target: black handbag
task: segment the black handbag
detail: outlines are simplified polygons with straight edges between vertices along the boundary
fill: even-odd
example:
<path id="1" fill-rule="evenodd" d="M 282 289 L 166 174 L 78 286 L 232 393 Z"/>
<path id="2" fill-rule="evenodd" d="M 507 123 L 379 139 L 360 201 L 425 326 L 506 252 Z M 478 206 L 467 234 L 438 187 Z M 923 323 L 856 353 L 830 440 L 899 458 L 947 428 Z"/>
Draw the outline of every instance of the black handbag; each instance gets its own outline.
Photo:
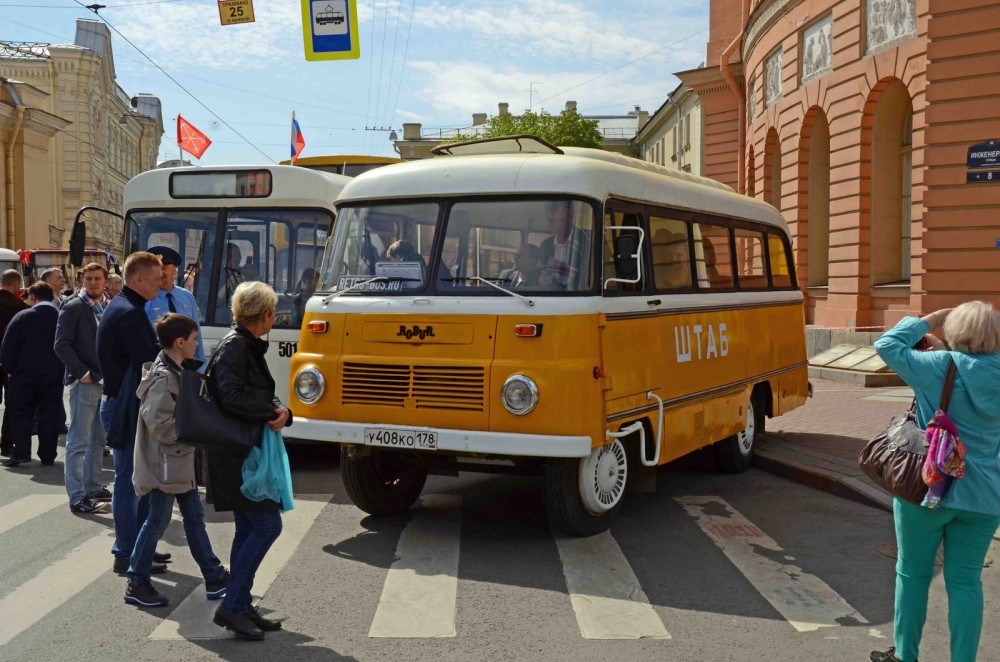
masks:
<path id="1" fill-rule="evenodd" d="M 246 421 L 232 416 L 224 412 L 212 396 L 206 376 L 193 370 L 181 370 L 179 392 L 176 405 L 175 424 L 178 442 L 212 452 L 222 452 L 245 457 L 262 438 L 263 431 L 262 424 Z"/>
<path id="2" fill-rule="evenodd" d="M 915 505 L 921 505 L 928 488 L 924 482 L 921 473 L 928 450 L 925 433 L 917 424 L 915 414 L 916 400 L 908 412 L 892 419 L 887 428 L 874 437 L 861 452 L 858 462 L 859 466 L 870 479 L 892 495 Z M 947 412 L 957 372 L 954 362 L 949 360 L 938 408 Z"/>

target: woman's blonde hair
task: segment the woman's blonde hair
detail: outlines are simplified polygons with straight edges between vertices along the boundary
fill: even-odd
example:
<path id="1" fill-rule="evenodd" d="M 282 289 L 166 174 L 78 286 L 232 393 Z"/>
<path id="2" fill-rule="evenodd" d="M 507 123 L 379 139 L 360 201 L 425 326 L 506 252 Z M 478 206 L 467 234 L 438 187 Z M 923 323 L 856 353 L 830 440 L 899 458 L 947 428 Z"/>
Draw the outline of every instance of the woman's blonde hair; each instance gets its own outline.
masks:
<path id="1" fill-rule="evenodd" d="M 240 325 L 250 324 L 258 321 L 268 312 L 275 312 L 278 301 L 278 297 L 272 288 L 265 283 L 258 281 L 251 281 L 239 284 L 234 292 L 231 303 L 231 307 L 233 318 Z"/>
<path id="2" fill-rule="evenodd" d="M 947 315 L 943 327 L 945 338 L 952 349 L 970 354 L 992 354 L 1000 351 L 1000 312 L 996 311 L 990 303 L 979 301 L 971 301 L 960 305 Z"/>

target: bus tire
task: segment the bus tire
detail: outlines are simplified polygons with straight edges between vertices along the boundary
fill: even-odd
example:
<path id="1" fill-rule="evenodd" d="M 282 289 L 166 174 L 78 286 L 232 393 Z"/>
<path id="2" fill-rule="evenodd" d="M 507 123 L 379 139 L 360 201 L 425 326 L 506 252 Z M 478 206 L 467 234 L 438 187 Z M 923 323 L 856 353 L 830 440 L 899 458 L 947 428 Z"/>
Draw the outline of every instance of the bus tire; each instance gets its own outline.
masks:
<path id="1" fill-rule="evenodd" d="M 545 498 L 548 517 L 554 528 L 576 536 L 591 536 L 608 529 L 621 507 L 626 487 L 628 472 L 628 454 L 620 440 L 614 439 L 607 445 L 593 449 L 590 455 L 584 458 L 551 458 L 546 462 L 545 481 Z"/>
<path id="2" fill-rule="evenodd" d="M 743 430 L 715 444 L 714 451 L 718 467 L 723 472 L 733 474 L 741 473 L 749 469 L 752 463 L 759 438 L 764 431 L 765 423 L 765 406 L 763 394 L 759 388 L 755 388 L 751 395 L 748 406 L 746 424 Z"/>
<path id="3" fill-rule="evenodd" d="M 407 511 L 420 495 L 427 478 L 427 469 L 407 463 L 402 454 L 383 451 L 373 451 L 371 455 L 351 457 L 346 447 L 341 446 L 341 473 L 346 490 L 353 503 L 362 510 L 372 515 L 379 516 L 395 515 Z"/>

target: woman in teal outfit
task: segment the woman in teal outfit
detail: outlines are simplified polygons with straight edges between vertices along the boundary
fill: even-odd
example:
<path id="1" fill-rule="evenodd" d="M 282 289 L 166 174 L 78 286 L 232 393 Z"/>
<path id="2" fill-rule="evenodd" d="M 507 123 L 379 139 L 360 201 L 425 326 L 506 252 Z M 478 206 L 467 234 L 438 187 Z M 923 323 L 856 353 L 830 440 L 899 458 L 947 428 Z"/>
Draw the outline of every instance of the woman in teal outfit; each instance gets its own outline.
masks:
<path id="1" fill-rule="evenodd" d="M 983 618 L 982 569 L 991 540 L 1000 523 L 1000 315 L 988 302 L 972 301 L 953 309 L 941 309 L 922 318 L 906 317 L 874 343 L 881 358 L 916 392 L 918 425 L 925 428 L 937 408 L 949 357 L 956 363 L 957 376 L 948 413 L 957 426 L 967 452 L 964 478 L 954 480 L 939 509 L 933 510 L 894 499 L 894 513 L 898 550 L 893 649 L 870 654 L 871 662 L 916 662 L 937 550 L 944 543 L 944 576 L 948 595 L 951 662 L 974 662 L 977 653 Z M 946 345 L 930 333 L 943 324 Z M 924 338 L 934 351 L 923 351 L 913 348 Z"/>

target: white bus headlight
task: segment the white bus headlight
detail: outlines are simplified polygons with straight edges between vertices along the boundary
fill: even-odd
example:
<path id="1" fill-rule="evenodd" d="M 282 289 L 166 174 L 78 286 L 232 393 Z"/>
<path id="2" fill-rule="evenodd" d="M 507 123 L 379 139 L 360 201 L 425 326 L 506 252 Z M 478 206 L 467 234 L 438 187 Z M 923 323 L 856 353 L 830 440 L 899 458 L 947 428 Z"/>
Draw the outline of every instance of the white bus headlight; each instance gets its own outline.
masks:
<path id="1" fill-rule="evenodd" d="M 303 402 L 307 404 L 315 403 L 323 394 L 325 386 L 325 381 L 319 370 L 313 367 L 308 367 L 299 371 L 296 376 L 294 386 L 297 397 Z"/>
<path id="2" fill-rule="evenodd" d="M 533 410 L 537 404 L 539 397 L 538 389 L 534 381 L 527 376 L 515 374 L 509 377 L 504 383 L 501 394 L 502 403 L 509 412 L 516 415 L 524 415 Z"/>

